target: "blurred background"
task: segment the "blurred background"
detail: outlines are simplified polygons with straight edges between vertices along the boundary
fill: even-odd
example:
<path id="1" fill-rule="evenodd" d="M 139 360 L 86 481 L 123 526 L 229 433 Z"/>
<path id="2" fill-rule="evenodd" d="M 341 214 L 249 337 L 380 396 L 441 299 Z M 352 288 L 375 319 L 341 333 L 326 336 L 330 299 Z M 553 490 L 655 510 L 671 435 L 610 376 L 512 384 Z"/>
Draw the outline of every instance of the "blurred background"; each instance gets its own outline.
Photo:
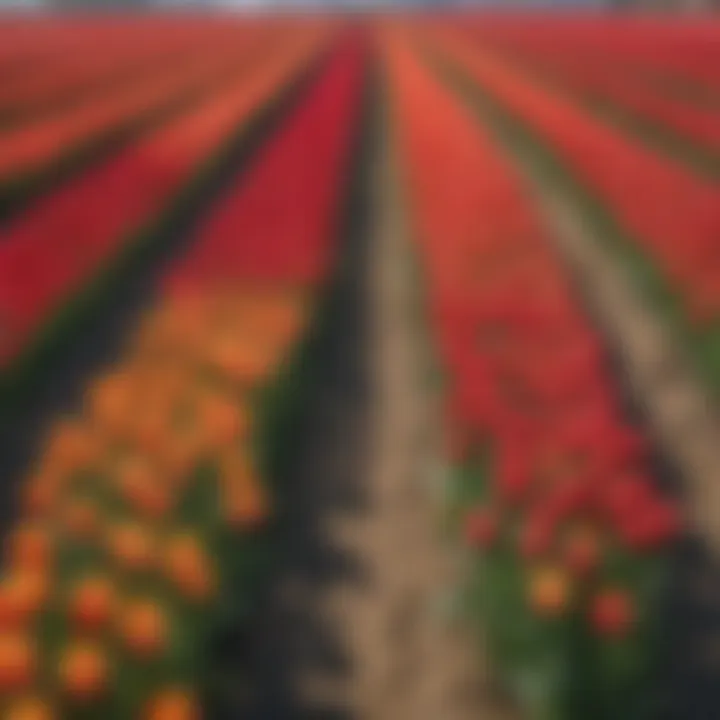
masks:
<path id="1" fill-rule="evenodd" d="M 720 424 L 720 18 L 720 0 L 510 0 L 506 3 L 432 0 L 0 0 L 0 629 L 0 715 L 3 719 L 282 720 L 718 720 L 720 716 Z"/>

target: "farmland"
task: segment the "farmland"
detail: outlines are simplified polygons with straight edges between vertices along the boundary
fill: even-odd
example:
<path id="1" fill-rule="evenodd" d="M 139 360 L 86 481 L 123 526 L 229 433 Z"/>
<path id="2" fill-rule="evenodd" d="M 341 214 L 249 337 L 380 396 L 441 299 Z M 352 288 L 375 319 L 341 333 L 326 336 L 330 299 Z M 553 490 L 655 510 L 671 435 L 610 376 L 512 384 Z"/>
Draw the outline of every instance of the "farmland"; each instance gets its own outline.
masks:
<path id="1" fill-rule="evenodd" d="M 429 720 L 500 717 L 534 720 L 702 720 L 719 705 L 720 487 L 717 410 L 720 383 L 720 22 L 635 16 L 471 12 L 402 16 L 164 14 L 0 16 L 0 532 L 0 713 L 9 719 L 98 718 L 165 720 L 236 717 L 356 717 Z"/>

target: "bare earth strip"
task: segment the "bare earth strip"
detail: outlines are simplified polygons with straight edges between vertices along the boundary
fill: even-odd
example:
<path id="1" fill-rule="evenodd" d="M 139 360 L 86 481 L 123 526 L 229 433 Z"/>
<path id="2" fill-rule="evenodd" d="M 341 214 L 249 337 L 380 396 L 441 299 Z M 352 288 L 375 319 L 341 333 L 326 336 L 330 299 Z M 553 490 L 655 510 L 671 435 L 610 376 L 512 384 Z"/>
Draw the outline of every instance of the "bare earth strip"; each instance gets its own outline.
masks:
<path id="1" fill-rule="evenodd" d="M 455 561 L 439 537 L 439 499 L 432 491 L 431 477 L 439 466 L 437 429 L 433 395 L 427 385 L 411 264 L 394 159 L 385 126 L 378 151 L 373 184 L 375 193 L 372 267 L 367 292 L 373 331 L 370 342 L 376 399 L 374 406 L 372 458 L 367 481 L 373 510 L 354 525 L 337 528 L 337 537 L 357 547 L 364 557 L 371 581 L 366 594 L 338 598 L 336 609 L 342 617 L 357 664 L 353 688 L 360 717 L 375 720 L 489 720 L 504 717 L 483 687 L 474 640 L 460 627 L 453 627 L 441 610 L 442 593 L 455 586 Z"/>
<path id="2" fill-rule="evenodd" d="M 438 468 L 435 398 L 429 388 L 408 243 L 385 126 L 370 144 L 372 165 L 364 184 L 371 192 L 361 212 L 371 223 L 351 245 L 349 278 L 337 301 L 340 320 L 331 340 L 325 367 L 303 429 L 302 449 L 284 496 L 282 552 L 275 579 L 248 644 L 246 686 L 235 688 L 238 708 L 233 717 L 266 720 L 490 720 L 503 718 L 483 681 L 476 641 L 462 623 L 454 624 L 442 605 L 457 581 L 453 550 L 443 545 L 440 532 L 440 502 L 431 480 Z"/>

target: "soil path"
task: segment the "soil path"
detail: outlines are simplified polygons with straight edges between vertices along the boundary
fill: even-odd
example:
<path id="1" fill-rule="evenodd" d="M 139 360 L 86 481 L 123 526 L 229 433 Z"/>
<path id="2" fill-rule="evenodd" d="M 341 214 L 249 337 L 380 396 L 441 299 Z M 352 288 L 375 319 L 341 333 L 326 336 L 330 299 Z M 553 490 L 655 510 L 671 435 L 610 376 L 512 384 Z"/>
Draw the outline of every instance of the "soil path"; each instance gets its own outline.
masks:
<path id="1" fill-rule="evenodd" d="M 257 633 L 259 641 L 247 665 L 257 673 L 249 680 L 254 695 L 244 713 L 253 718 L 354 718 L 374 720 L 487 720 L 501 717 L 480 681 L 478 660 L 472 640 L 443 613 L 444 592 L 453 585 L 454 559 L 438 538 L 438 502 L 430 481 L 437 471 L 434 401 L 423 374 L 421 337 L 397 183 L 383 123 L 373 134 L 364 185 L 369 193 L 363 201 L 368 222 L 363 237 L 351 241 L 350 276 L 341 293 L 343 321 L 333 337 L 328 366 L 305 429 L 304 455 L 299 462 L 288 502 L 286 551 Z"/>
<path id="2" fill-rule="evenodd" d="M 412 272 L 396 169 L 386 127 L 382 127 L 373 176 L 374 200 L 373 256 L 367 294 L 372 321 L 371 358 L 374 381 L 372 461 L 368 470 L 368 491 L 371 495 L 373 511 L 353 525 L 338 529 L 338 537 L 354 545 L 363 556 L 373 581 L 366 593 L 354 597 L 352 604 L 343 599 L 336 605 L 358 661 L 354 682 L 357 708 L 361 717 L 374 719 L 457 720 L 500 717 L 479 684 L 479 668 L 473 644 L 459 627 L 452 627 L 443 611 L 444 593 L 455 585 L 453 556 L 438 537 L 440 503 L 432 484 L 439 470 L 437 415 L 433 393 L 428 387 Z"/>

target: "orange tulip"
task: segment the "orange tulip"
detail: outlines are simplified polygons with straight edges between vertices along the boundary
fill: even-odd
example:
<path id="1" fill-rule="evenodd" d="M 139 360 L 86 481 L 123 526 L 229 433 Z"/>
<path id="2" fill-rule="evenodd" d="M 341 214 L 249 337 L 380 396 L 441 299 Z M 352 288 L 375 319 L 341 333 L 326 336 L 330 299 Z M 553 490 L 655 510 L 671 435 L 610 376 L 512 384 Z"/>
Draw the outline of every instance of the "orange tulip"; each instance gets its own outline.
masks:
<path id="1" fill-rule="evenodd" d="M 45 517 L 53 508 L 58 500 L 59 492 L 59 483 L 55 480 L 56 475 L 45 472 L 28 479 L 21 488 L 20 499 L 21 510 L 34 518 Z"/>
<path id="2" fill-rule="evenodd" d="M 201 720 L 202 714 L 198 702 L 190 692 L 181 688 L 170 688 L 162 691 L 150 701 L 145 715 L 143 715 L 144 720 Z"/>
<path id="3" fill-rule="evenodd" d="M 0 692 L 12 691 L 16 692 L 29 686 L 33 681 L 35 676 L 37 663 L 36 648 L 33 641 L 25 634 L 18 632 L 1 632 L 0 637 Z"/>
<path id="4" fill-rule="evenodd" d="M 160 452 L 168 431 L 169 419 L 167 410 L 161 406 L 146 406 L 141 414 L 136 418 L 130 431 L 133 440 L 143 452 L 151 453 L 154 455 Z"/>
<path id="5" fill-rule="evenodd" d="M 87 498 L 73 498 L 67 502 L 62 511 L 62 524 L 68 534 L 73 538 L 86 540 L 96 535 L 99 530 L 101 522 L 96 505 L 93 501 Z"/>
<path id="6" fill-rule="evenodd" d="M 108 678 L 108 664 L 106 656 L 102 648 L 94 644 L 86 642 L 78 642 L 66 648 L 60 660 L 59 669 L 59 674 L 62 686 L 67 693 L 72 699 L 83 702 L 94 700 L 103 694 L 107 686 Z"/>
<path id="7" fill-rule="evenodd" d="M 530 606 L 537 614 L 543 617 L 557 617 L 565 613 L 568 606 L 570 595 L 570 584 L 567 574 L 558 567 L 544 567 L 531 572 L 528 589 Z"/>
<path id="8" fill-rule="evenodd" d="M 256 385 L 267 376 L 271 368 L 270 359 L 262 349 L 251 345 L 247 341 L 243 343 L 235 341 L 218 344 L 210 350 L 209 357 L 210 364 L 228 378 L 231 382 L 243 385 Z"/>
<path id="9" fill-rule="evenodd" d="M 140 524 L 134 523 L 124 523 L 124 524 L 112 527 L 108 534 L 108 544 L 111 555 L 120 566 L 128 570 L 137 572 L 148 570 L 155 564 L 156 552 L 154 539 L 147 528 Z"/>
<path id="10" fill-rule="evenodd" d="M 213 571 L 208 558 L 199 541 L 194 535 L 187 533 L 180 533 L 168 541 L 164 556 L 164 565 L 167 576 L 178 588 L 185 597 L 196 602 L 202 602 L 208 599 L 215 591 L 215 580 Z"/>
<path id="11" fill-rule="evenodd" d="M 198 430 L 186 430 L 182 432 L 168 433 L 159 460 L 163 470 L 176 483 L 183 483 L 197 465 L 203 453 L 204 442 Z"/>
<path id="12" fill-rule="evenodd" d="M 158 473 L 147 460 L 138 457 L 134 457 L 125 460 L 116 471 L 117 485 L 122 497 L 136 510 L 146 516 L 153 518 L 160 518 L 166 514 L 170 507 L 172 499 L 167 487 L 165 487 Z"/>
<path id="13" fill-rule="evenodd" d="M 116 598 L 115 585 L 108 577 L 101 575 L 86 578 L 79 582 L 73 590 L 69 605 L 69 614 L 74 624 L 79 630 L 90 631 L 97 630 L 108 623 L 114 611 Z"/>
<path id="14" fill-rule="evenodd" d="M 52 540 L 46 527 L 36 523 L 25 523 L 18 526 L 7 540 L 8 559 L 10 564 L 20 568 L 33 569 L 46 569 L 50 563 L 52 555 Z"/>
<path id="15" fill-rule="evenodd" d="M 39 612 L 47 600 L 49 594 L 50 584 L 47 574 L 41 570 L 19 570 L 4 578 L 0 584 L 0 628 L 18 627 L 25 624 Z"/>
<path id="16" fill-rule="evenodd" d="M 209 394 L 201 400 L 199 421 L 206 437 L 209 447 L 216 449 L 226 447 L 243 437 L 247 432 L 249 421 L 247 412 L 236 403 L 217 394 L 213 395 Z"/>
<path id="17" fill-rule="evenodd" d="M 7 709 L 3 717 L 6 720 L 54 720 L 57 716 L 50 704 L 38 698 L 32 697 L 28 697 L 13 702 Z"/>
<path id="18" fill-rule="evenodd" d="M 112 437 L 118 437 L 124 434 L 132 416 L 132 408 L 134 397 L 133 380 L 129 372 L 118 371 L 100 379 L 90 389 L 88 397 L 88 407 L 91 419 L 100 429 L 104 433 Z"/>
<path id="19" fill-rule="evenodd" d="M 154 600 L 136 600 L 129 603 L 123 610 L 120 620 L 120 634 L 127 648 L 136 655 L 145 659 L 157 656 L 165 648 L 168 632 L 166 615 L 160 606 Z"/>
<path id="20" fill-rule="evenodd" d="M 229 525 L 236 528 L 256 527 L 266 521 L 269 515 L 269 502 L 266 494 L 259 480 L 252 480 L 248 482 L 236 484 L 227 481 L 222 484 L 223 491 L 222 496 L 223 504 L 222 511 Z"/>
<path id="21" fill-rule="evenodd" d="M 53 428 L 46 447 L 46 462 L 49 467 L 56 468 L 63 472 L 70 472 L 90 466 L 97 462 L 99 455 L 99 445 L 90 428 L 78 421 L 65 420 L 59 423 Z"/>

